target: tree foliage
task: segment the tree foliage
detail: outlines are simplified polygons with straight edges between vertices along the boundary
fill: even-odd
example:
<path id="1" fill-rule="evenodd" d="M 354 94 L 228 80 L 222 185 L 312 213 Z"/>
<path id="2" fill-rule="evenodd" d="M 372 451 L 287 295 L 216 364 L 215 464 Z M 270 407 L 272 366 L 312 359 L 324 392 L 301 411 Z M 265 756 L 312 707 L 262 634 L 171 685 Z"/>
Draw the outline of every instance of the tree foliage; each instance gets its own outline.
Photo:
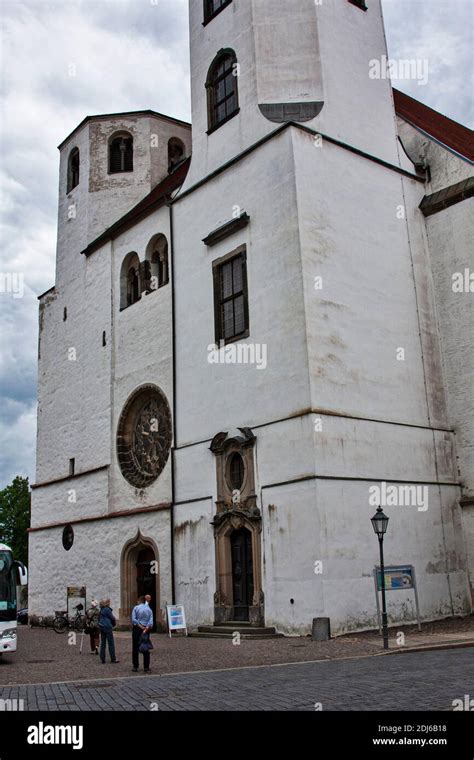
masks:
<path id="1" fill-rule="evenodd" d="M 27 530 L 30 525 L 30 511 L 31 497 L 28 479 L 17 475 L 9 485 L 0 491 L 0 543 L 6 543 L 13 551 L 14 559 L 22 561 L 26 566 L 28 563 L 28 535 Z"/>

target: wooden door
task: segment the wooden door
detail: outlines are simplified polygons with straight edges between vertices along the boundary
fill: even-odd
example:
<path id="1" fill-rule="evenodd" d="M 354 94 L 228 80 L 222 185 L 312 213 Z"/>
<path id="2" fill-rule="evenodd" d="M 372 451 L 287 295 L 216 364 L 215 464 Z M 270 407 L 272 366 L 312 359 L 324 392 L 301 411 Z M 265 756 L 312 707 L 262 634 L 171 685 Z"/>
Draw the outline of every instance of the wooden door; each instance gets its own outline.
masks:
<path id="1" fill-rule="evenodd" d="M 253 570 L 252 547 L 252 537 L 250 532 L 245 528 L 234 531 L 231 535 L 232 573 L 233 591 L 233 606 L 234 608 L 233 619 L 237 621 L 249 621 L 249 607 L 252 603 L 253 595 Z"/>

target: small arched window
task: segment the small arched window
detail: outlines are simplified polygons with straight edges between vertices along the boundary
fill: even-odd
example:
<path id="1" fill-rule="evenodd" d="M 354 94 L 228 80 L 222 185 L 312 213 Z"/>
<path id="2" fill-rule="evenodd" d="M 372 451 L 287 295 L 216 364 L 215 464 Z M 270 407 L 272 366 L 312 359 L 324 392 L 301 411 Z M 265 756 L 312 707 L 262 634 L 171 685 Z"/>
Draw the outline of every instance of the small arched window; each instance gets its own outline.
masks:
<path id="1" fill-rule="evenodd" d="M 168 169 L 169 173 L 173 172 L 176 167 L 184 160 L 185 156 L 185 147 L 183 143 L 180 139 L 173 137 L 168 142 Z"/>
<path id="2" fill-rule="evenodd" d="M 152 238 L 147 247 L 146 258 L 150 263 L 150 283 L 149 290 L 151 291 L 162 287 L 169 282 L 168 246 L 167 238 L 161 233 Z"/>
<path id="3" fill-rule="evenodd" d="M 124 132 L 114 136 L 109 143 L 109 173 L 120 173 L 133 171 L 133 137 L 128 133 Z"/>
<path id="4" fill-rule="evenodd" d="M 140 262 L 137 254 L 133 252 L 126 256 L 123 262 L 121 272 L 121 309 L 124 309 L 140 300 L 141 296 L 140 279 Z"/>
<path id="5" fill-rule="evenodd" d="M 237 60 L 234 50 L 225 50 L 220 53 L 213 62 L 209 70 L 206 85 L 208 97 L 208 132 L 212 131 L 237 114 L 239 109 L 238 100 L 238 77 Z"/>
<path id="6" fill-rule="evenodd" d="M 79 149 L 76 147 L 71 150 L 68 159 L 67 188 L 67 194 L 79 184 L 79 176 L 80 160 Z"/>
<path id="7" fill-rule="evenodd" d="M 245 471 L 244 463 L 241 455 L 237 452 L 233 452 L 228 461 L 228 471 L 227 475 L 228 485 L 234 490 L 241 490 L 244 479 Z"/>

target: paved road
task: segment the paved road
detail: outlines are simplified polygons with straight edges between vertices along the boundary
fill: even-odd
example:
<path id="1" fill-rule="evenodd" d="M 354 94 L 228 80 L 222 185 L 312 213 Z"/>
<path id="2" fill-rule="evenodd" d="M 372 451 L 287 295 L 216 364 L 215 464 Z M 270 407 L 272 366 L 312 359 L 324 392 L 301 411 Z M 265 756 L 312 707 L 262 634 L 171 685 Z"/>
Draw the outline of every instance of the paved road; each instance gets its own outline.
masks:
<path id="1" fill-rule="evenodd" d="M 24 710 L 103 711 L 128 710 L 148 711 L 203 710 L 263 710 L 267 711 L 284 710 L 315 711 L 315 703 L 320 703 L 323 710 L 432 710 L 441 711 L 452 710 L 452 701 L 468 695 L 474 696 L 474 650 L 470 649 L 438 651 L 311 663 L 282 665 L 209 672 L 156 676 L 152 674 L 135 677 L 40 685 L 12 686 L 0 688 L 0 699 L 24 699 Z"/>

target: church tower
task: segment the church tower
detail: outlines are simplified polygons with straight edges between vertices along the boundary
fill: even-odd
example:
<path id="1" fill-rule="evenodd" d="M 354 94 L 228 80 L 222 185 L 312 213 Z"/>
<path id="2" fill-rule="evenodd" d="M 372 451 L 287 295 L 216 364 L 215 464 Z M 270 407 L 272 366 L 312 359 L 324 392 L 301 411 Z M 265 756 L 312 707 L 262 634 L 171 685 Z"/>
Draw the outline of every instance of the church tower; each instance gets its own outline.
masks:
<path id="1" fill-rule="evenodd" d="M 193 136 L 193 165 L 187 181 L 190 185 L 243 151 L 285 122 L 292 121 L 301 123 L 388 161 L 397 161 L 396 134 L 390 80 L 386 79 L 373 80 L 369 76 L 369 61 L 387 55 L 380 0 L 372 0 L 367 8 L 364 2 L 344 0 L 291 0 L 204 0 L 190 0 L 191 87 Z"/>

